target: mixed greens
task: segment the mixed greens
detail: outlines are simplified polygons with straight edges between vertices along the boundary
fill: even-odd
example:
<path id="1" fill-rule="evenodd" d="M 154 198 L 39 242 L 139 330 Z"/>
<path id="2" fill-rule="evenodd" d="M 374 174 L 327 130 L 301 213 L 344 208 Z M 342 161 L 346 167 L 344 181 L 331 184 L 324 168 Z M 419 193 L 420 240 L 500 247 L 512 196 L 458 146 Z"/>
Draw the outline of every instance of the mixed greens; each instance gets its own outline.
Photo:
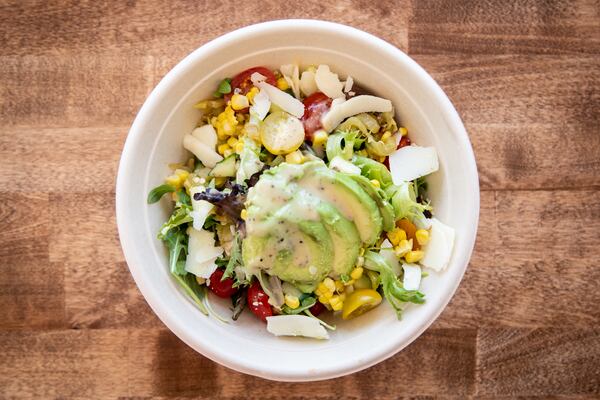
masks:
<path id="1" fill-rule="evenodd" d="M 312 66 L 302 69 L 296 65 L 285 65 L 274 71 L 265 67 L 253 67 L 218 83 L 212 99 L 203 100 L 194 106 L 202 112 L 198 126 L 183 138 L 183 145 L 193 155 L 186 163 L 171 165 L 172 174 L 148 194 L 148 203 L 154 203 L 167 196 L 173 201 L 173 212 L 157 234 L 169 250 L 169 267 L 172 274 L 205 315 L 212 313 L 207 294 L 209 290 L 219 297 L 231 299 L 232 317 L 235 321 L 246 307 L 267 324 L 267 330 L 273 334 L 328 338 L 327 329 L 336 329 L 316 317 L 329 310 L 345 319 L 354 318 L 378 306 L 384 297 L 400 317 L 408 303 L 422 304 L 426 297 L 420 290 L 425 267 L 440 272 L 449 263 L 454 240 L 454 230 L 432 217 L 432 208 L 427 199 L 425 176 L 439 169 L 436 149 L 412 145 L 406 128 L 398 126 L 390 100 L 367 94 L 348 77 L 343 81 L 326 65 Z"/>

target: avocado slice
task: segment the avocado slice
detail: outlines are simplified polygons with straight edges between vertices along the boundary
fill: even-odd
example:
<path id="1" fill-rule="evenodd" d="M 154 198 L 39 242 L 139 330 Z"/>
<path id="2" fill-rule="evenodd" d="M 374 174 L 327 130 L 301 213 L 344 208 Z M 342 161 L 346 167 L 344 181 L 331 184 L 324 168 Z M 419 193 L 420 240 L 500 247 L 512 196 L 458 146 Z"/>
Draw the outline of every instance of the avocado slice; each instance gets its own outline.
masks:
<path id="1" fill-rule="evenodd" d="M 367 178 L 361 175 L 351 175 L 351 178 L 355 180 L 361 187 L 377 204 L 382 217 L 383 227 L 384 231 L 388 232 L 394 229 L 395 225 L 395 215 L 393 207 L 385 198 L 385 192 L 380 189 L 376 189 Z"/>
<path id="2" fill-rule="evenodd" d="M 323 222 L 331 237 L 333 246 L 333 267 L 330 275 L 337 279 L 341 274 L 349 274 L 355 265 L 358 257 L 361 245 L 361 240 L 358 231 L 353 223 L 347 219 L 334 207 L 330 204 L 325 202 L 320 202 L 316 208 Z"/>
<path id="3" fill-rule="evenodd" d="M 306 174 L 298 181 L 298 185 L 303 189 L 323 201 L 328 202 L 337 208 L 343 216 L 354 222 L 358 230 L 361 239 L 365 244 L 370 245 L 376 242 L 382 230 L 382 217 L 376 202 L 351 178 L 347 175 L 330 170 L 324 166 L 320 168 L 314 168 L 313 173 Z"/>
<path id="4" fill-rule="evenodd" d="M 320 221 L 295 221 L 285 218 L 275 225 L 280 227 L 267 236 L 249 235 L 243 240 L 242 251 L 243 259 L 248 272 L 254 273 L 261 269 L 294 285 L 304 292 L 310 292 L 314 290 L 317 284 L 325 278 L 330 272 L 333 259 L 333 243 L 328 231 Z"/>

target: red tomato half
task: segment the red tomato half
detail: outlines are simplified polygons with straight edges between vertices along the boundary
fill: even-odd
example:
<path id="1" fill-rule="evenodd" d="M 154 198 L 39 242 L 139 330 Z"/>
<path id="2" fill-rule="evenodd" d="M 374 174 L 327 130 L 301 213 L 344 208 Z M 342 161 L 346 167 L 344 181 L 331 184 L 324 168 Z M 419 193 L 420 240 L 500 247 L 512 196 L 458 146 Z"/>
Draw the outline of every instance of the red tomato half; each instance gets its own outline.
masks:
<path id="1" fill-rule="evenodd" d="M 320 314 L 325 310 L 325 306 L 321 303 L 317 301 L 313 306 L 309 308 L 309 310 L 314 316 L 318 316 Z"/>
<path id="2" fill-rule="evenodd" d="M 229 298 L 239 290 L 233 287 L 234 281 L 232 278 L 228 278 L 221 280 L 225 272 L 221 269 L 216 269 L 210 277 L 209 282 L 209 288 L 219 297 L 225 298 Z"/>
<path id="3" fill-rule="evenodd" d="M 250 90 L 253 85 L 251 78 L 252 74 L 256 72 L 266 77 L 266 82 L 276 87 L 276 79 L 274 73 L 266 67 L 258 66 L 243 71 L 232 78 L 231 84 L 231 92 L 225 95 L 224 96 L 225 102 L 229 101 L 235 90 L 236 89 L 240 89 L 239 93 L 245 95 Z"/>
<path id="4" fill-rule="evenodd" d="M 266 318 L 273 315 L 271 307 L 268 302 L 269 298 L 267 294 L 263 290 L 259 283 L 260 282 L 255 281 L 248 289 L 247 296 L 247 304 L 250 310 L 260 319 L 266 322 Z"/>
<path id="5" fill-rule="evenodd" d="M 303 103 L 305 107 L 305 111 L 302 120 L 304 126 L 306 139 L 312 139 L 312 134 L 322 127 L 321 121 L 322 115 L 328 111 L 331 107 L 332 99 L 320 92 L 317 92 L 304 99 Z"/>

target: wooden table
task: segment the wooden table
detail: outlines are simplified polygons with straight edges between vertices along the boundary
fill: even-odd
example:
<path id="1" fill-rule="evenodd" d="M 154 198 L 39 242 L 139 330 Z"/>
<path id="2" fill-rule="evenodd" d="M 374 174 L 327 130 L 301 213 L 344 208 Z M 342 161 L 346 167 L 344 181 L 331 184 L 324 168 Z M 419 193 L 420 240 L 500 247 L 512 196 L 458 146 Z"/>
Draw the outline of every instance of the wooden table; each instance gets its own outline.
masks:
<path id="1" fill-rule="evenodd" d="M 113 1 L 58 2 L 2 1 L 0 7 L 0 271 L 0 398 L 166 398 L 173 397 L 289 399 L 390 398 L 546 398 L 575 399 L 600 398 L 600 5 L 597 0 L 555 1 L 481 1 L 447 2 L 435 0 L 403 2 L 305 0 L 297 4 L 267 0 L 247 2 L 206 1 L 172 2 Z M 274 383 L 233 372 L 195 353 L 166 329 L 150 310 L 130 277 L 119 245 L 114 212 L 115 175 L 122 146 L 135 113 L 161 77 L 191 50 L 230 30 L 256 22 L 283 18 L 320 18 L 349 24 L 380 36 L 407 52 L 433 75 L 452 100 L 466 124 L 478 162 L 481 187 L 481 217 L 476 247 L 463 283 L 444 313 L 423 336 L 393 358 L 365 371 L 343 378 L 311 384 Z"/>

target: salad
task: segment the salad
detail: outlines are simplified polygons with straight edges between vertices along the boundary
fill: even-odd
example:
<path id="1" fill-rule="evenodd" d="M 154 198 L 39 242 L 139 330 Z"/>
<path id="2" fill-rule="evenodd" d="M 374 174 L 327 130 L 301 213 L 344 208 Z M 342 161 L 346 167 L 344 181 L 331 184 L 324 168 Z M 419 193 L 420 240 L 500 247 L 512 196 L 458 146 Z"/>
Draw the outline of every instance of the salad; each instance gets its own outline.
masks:
<path id="1" fill-rule="evenodd" d="M 442 271 L 449 262 L 454 242 L 454 230 L 433 217 L 433 209 L 427 198 L 425 177 L 439 169 L 435 148 L 418 146 L 410 142 L 406 128 L 399 126 L 390 100 L 372 95 L 354 83 L 350 75 L 343 80 L 326 65 L 310 66 L 284 65 L 275 71 L 261 66 L 248 69 L 218 83 L 213 98 L 198 102 L 194 107 L 202 111 L 196 129 L 183 137 L 183 147 L 193 155 L 186 162 L 170 165 L 172 173 L 148 194 L 148 203 L 156 203 L 165 195 L 173 202 L 173 212 L 157 234 L 168 248 L 170 273 L 204 313 L 226 322 L 230 319 L 213 312 L 207 292 L 231 301 L 231 319 L 236 320 L 245 308 L 267 323 L 267 330 L 276 335 L 302 336 L 323 339 L 336 327 L 318 318 L 326 313 L 345 319 L 355 318 L 379 306 L 384 298 L 400 317 L 407 305 L 425 303 L 425 296 L 419 289 L 429 270 Z"/>

